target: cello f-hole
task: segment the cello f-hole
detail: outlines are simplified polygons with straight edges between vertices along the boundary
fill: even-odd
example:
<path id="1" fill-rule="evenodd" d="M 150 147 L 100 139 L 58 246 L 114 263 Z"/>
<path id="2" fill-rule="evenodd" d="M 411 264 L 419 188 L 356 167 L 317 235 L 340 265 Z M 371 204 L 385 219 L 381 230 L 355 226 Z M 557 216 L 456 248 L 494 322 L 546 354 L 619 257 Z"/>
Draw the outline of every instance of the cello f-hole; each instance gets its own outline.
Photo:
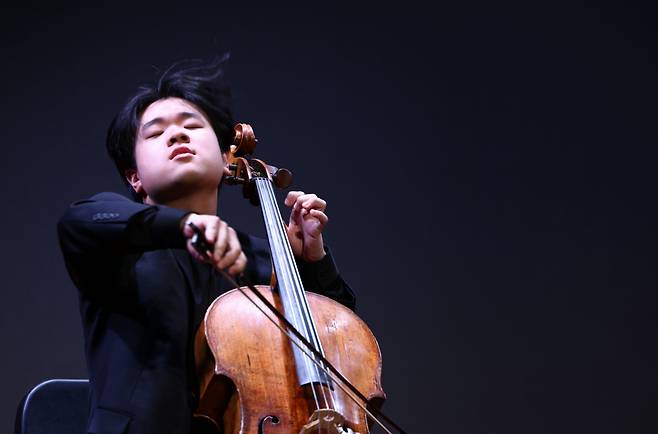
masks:
<path id="1" fill-rule="evenodd" d="M 259 424 L 259 429 L 258 434 L 265 434 L 264 427 L 267 422 L 269 422 L 273 425 L 277 425 L 279 423 L 279 419 L 275 416 L 271 415 L 268 415 L 261 420 Z"/>

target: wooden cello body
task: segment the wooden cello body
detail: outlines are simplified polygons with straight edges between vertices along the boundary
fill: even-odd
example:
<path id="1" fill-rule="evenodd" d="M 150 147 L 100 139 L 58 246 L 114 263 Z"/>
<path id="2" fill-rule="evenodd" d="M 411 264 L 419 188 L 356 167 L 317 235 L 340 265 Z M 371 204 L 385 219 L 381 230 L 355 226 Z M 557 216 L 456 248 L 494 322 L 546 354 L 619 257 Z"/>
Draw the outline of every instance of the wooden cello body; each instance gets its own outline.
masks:
<path id="1" fill-rule="evenodd" d="M 214 395 L 213 387 L 226 388 L 224 376 L 231 381 L 237 390 L 239 405 L 232 401 L 224 408 L 202 400 L 200 408 L 205 410 L 210 418 L 221 421 L 229 433 L 300 433 L 314 410 L 314 401 L 298 383 L 294 359 L 288 338 L 265 317 L 261 311 L 235 289 L 217 298 L 208 310 L 205 323 L 205 333 L 210 351 L 214 354 L 215 366 L 202 377 L 202 397 Z M 321 295 L 308 293 L 308 300 L 317 324 L 322 328 L 321 338 L 326 357 L 335 366 L 365 395 L 371 400 L 371 405 L 379 406 L 384 394 L 380 384 L 381 358 L 376 340 L 366 325 L 349 309 Z M 365 413 L 336 386 L 336 411 L 346 419 L 345 424 L 358 433 L 368 432 Z M 257 286 L 261 293 L 278 307 L 277 294 L 268 286 Z"/>
<path id="2" fill-rule="evenodd" d="M 194 415 L 206 420 L 218 433 L 235 434 L 327 434 L 368 433 L 373 421 L 366 416 L 365 407 L 378 409 L 385 397 L 381 384 L 381 354 L 376 339 L 365 323 L 350 309 L 333 300 L 300 287 L 299 277 L 271 189 L 273 178 L 262 161 L 233 157 L 231 163 L 237 178 L 250 182 L 251 193 L 257 192 L 264 216 L 278 285 L 274 286 L 259 285 L 255 289 L 289 321 L 334 368 L 358 390 L 366 402 L 361 402 L 332 375 L 327 370 L 323 363 L 299 345 L 300 341 L 287 333 L 284 321 L 268 312 L 268 306 L 260 299 L 249 295 L 249 288 L 234 289 L 217 298 L 207 310 L 204 322 L 196 334 L 195 353 L 200 389 L 200 404 Z M 240 140 L 247 134 L 254 135 L 248 126 L 241 124 L 236 129 L 237 145 L 232 146 L 232 152 L 238 155 Z"/>

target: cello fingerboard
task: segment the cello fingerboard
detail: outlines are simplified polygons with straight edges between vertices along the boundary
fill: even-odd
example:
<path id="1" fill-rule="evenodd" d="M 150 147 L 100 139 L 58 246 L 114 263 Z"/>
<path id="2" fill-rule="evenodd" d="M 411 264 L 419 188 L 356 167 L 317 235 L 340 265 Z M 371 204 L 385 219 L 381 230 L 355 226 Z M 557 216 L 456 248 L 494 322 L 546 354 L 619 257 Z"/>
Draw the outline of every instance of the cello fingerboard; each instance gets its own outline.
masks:
<path id="1" fill-rule="evenodd" d="M 266 178 L 255 178 L 256 184 L 273 260 L 277 281 L 277 287 L 284 309 L 284 316 L 314 347 L 320 354 L 324 354 L 296 263 L 288 238 L 286 228 L 283 222 L 275 197 L 271 181 Z M 291 334 L 291 339 L 295 340 L 299 345 L 291 343 L 299 382 L 300 386 L 311 384 L 322 384 L 331 388 L 331 383 L 326 373 L 315 362 L 315 358 L 310 351 L 303 351 L 304 344 Z"/>

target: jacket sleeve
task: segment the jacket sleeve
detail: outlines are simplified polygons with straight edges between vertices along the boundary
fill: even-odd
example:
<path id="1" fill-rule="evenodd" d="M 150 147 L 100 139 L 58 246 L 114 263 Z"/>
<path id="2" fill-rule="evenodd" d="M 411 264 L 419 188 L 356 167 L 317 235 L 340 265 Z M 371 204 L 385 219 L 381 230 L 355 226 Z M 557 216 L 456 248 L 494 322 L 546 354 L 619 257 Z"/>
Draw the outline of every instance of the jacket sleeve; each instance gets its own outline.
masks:
<path id="1" fill-rule="evenodd" d="M 189 211 L 163 206 L 153 206 L 135 202 L 119 194 L 106 192 L 97 194 L 89 199 L 76 202 L 72 204 L 58 222 L 58 234 L 61 247 L 65 255 L 88 254 L 99 256 L 120 254 L 165 248 L 185 248 L 185 238 L 180 229 L 180 221 Z"/>
<path id="2" fill-rule="evenodd" d="M 356 303 L 356 299 L 353 291 L 340 275 L 333 259 L 330 249 L 325 245 L 326 256 L 319 261 L 307 263 L 297 258 L 297 264 L 299 272 L 305 287 L 313 291 L 331 298 L 351 309 L 355 311 Z"/>
<path id="3" fill-rule="evenodd" d="M 68 272 L 76 286 L 83 291 L 102 291 L 105 286 L 123 286 L 114 284 L 124 274 L 116 271 L 125 264 L 125 259 L 132 255 L 136 258 L 141 252 L 165 248 L 184 248 L 186 240 L 180 229 L 180 221 L 189 212 L 169 207 L 147 205 L 135 202 L 119 194 L 106 192 L 97 194 L 89 199 L 76 202 L 71 205 L 60 219 L 57 226 L 60 246 Z"/>
<path id="4" fill-rule="evenodd" d="M 356 298 L 353 291 L 340 275 L 333 259 L 330 249 L 325 245 L 326 256 L 318 262 L 307 263 L 296 257 L 296 262 L 302 281 L 306 290 L 318 293 L 329 297 L 355 311 Z M 237 231 L 242 246 L 247 258 L 247 267 L 246 274 L 252 282 L 269 285 L 273 268 L 269 246 L 267 240 Z"/>

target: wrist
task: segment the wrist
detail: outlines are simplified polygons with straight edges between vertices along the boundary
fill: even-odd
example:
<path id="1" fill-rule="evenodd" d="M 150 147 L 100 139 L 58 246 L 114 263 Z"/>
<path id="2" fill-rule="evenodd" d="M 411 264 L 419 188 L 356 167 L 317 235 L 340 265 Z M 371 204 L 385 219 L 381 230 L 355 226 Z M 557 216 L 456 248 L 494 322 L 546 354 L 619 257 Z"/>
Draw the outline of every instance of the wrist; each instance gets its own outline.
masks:
<path id="1" fill-rule="evenodd" d="M 326 257 L 326 253 L 323 247 L 319 252 L 317 252 L 309 254 L 305 251 L 302 259 L 306 262 L 309 263 L 313 263 L 318 262 L 325 258 Z"/>

